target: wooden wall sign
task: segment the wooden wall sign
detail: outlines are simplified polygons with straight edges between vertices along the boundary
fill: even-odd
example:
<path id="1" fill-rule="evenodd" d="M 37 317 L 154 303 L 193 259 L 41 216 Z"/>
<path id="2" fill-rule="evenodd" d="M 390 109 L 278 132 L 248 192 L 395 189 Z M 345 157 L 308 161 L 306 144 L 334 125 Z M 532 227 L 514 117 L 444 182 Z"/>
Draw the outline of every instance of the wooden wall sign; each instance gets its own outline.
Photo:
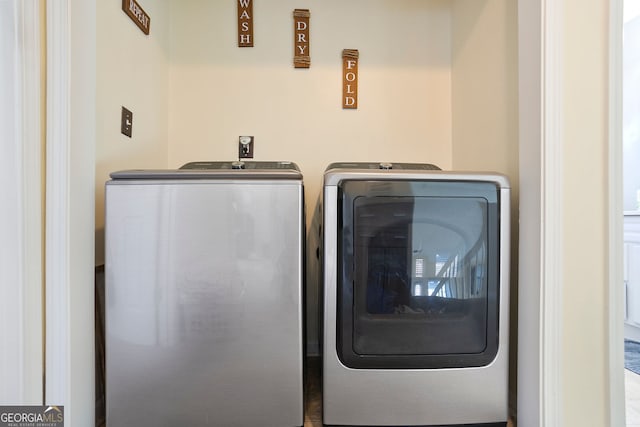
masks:
<path id="1" fill-rule="evenodd" d="M 122 0 L 122 9 L 146 35 L 149 35 L 150 29 L 150 17 L 146 13 L 135 0 Z"/>
<path id="2" fill-rule="evenodd" d="M 357 109 L 358 103 L 358 62 L 359 54 L 358 50 L 352 49 L 345 49 L 342 51 L 343 65 L 343 89 L 342 97 L 343 109 Z"/>
<path id="3" fill-rule="evenodd" d="M 237 0 L 238 2 L 237 6 L 238 22 L 238 47 L 253 47 L 253 13 L 252 0 Z"/>
<path id="4" fill-rule="evenodd" d="M 309 27 L 310 11 L 307 9 L 295 9 L 293 13 L 294 21 L 294 58 L 293 62 L 295 68 L 310 68 L 310 55 L 309 32 Z"/>

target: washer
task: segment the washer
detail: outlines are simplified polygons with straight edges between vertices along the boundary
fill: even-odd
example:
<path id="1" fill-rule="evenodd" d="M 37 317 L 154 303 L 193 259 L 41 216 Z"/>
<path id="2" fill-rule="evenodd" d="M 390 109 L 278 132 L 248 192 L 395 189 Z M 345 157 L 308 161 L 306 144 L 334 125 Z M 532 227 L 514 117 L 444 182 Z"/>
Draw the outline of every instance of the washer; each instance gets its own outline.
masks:
<path id="1" fill-rule="evenodd" d="M 333 163 L 324 173 L 323 216 L 323 421 L 324 425 L 375 426 L 506 426 L 508 415 L 509 229 L 509 184 L 506 177 L 498 174 L 446 172 L 427 164 Z"/>
<path id="2" fill-rule="evenodd" d="M 301 426 L 303 421 L 303 259 L 304 224 L 302 175 L 295 164 L 288 162 L 194 162 L 175 170 L 133 170 L 113 173 L 106 185 L 106 421 L 110 427 L 149 426 Z"/>

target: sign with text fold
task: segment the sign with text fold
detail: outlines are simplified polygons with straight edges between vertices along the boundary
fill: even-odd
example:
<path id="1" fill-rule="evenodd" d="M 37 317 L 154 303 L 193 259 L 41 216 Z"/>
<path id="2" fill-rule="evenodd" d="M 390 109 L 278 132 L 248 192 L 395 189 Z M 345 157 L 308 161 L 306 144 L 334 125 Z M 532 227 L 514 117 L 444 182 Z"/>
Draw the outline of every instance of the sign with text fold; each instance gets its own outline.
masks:
<path id="1" fill-rule="evenodd" d="M 342 51 L 343 67 L 343 80 L 342 103 L 343 109 L 358 109 L 358 71 L 359 51 L 355 49 L 345 49 Z"/>

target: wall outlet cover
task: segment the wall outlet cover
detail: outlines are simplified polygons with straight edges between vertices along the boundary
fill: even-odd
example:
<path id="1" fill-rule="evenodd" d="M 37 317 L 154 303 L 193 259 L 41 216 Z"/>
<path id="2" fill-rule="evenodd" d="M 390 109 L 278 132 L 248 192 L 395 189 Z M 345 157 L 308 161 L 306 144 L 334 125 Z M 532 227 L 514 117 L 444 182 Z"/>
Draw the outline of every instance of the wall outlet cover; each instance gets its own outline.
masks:
<path id="1" fill-rule="evenodd" d="M 240 136 L 239 139 L 238 150 L 239 148 L 238 156 L 240 159 L 245 158 L 254 158 L 254 136 Z"/>

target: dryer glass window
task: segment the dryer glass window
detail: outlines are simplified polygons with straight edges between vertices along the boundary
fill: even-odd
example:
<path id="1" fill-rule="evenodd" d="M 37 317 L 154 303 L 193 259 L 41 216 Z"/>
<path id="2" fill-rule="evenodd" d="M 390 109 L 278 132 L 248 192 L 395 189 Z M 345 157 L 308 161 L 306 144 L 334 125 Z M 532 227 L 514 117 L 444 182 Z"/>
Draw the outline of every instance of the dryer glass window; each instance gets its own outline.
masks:
<path id="1" fill-rule="evenodd" d="M 497 263 L 498 219 L 495 186 L 449 183 L 412 183 L 376 185 L 370 182 L 344 186 L 341 254 L 343 259 L 339 299 L 339 337 L 343 358 L 354 367 L 367 366 L 394 367 L 399 360 L 404 365 L 426 367 L 451 366 L 453 354 L 462 366 L 479 365 L 494 357 L 497 346 Z"/>
<path id="2" fill-rule="evenodd" d="M 354 204 L 355 327 L 354 334 L 354 348 L 357 354 L 436 354 L 481 352 L 486 347 L 486 200 L 477 198 L 383 197 L 358 197 Z M 456 340 L 446 339 L 451 336 L 460 337 Z"/>

